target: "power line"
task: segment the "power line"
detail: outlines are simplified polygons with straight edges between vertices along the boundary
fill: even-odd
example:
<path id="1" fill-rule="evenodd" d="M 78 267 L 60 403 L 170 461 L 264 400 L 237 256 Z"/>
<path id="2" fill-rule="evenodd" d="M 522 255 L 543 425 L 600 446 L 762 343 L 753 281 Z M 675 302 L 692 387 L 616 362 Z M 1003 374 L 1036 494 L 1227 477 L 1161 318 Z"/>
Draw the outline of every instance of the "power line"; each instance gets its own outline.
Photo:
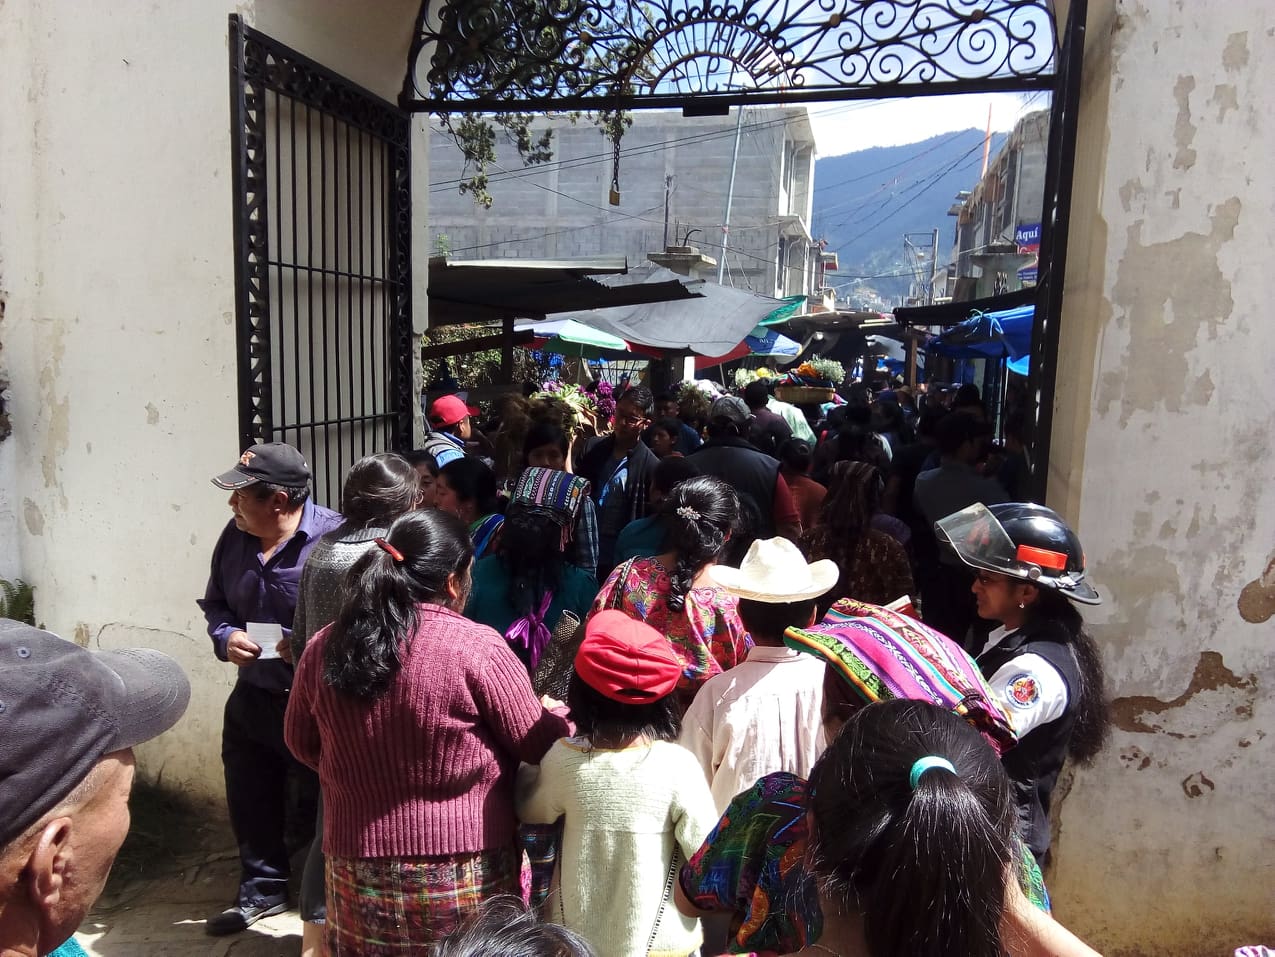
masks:
<path id="1" fill-rule="evenodd" d="M 555 169 L 566 170 L 612 162 L 614 155 L 612 149 L 604 152 L 528 166 L 520 170 L 504 170 L 496 177 L 489 177 L 489 181 L 532 176 Z M 702 142 L 734 136 L 734 127 L 728 129 L 707 131 L 621 149 L 621 156 L 636 156 L 651 152 L 658 152 L 670 146 Z M 749 132 L 787 124 L 792 121 L 791 115 L 766 119 L 744 124 L 743 129 Z M 842 108 L 824 111 L 821 116 L 837 115 L 880 106 L 878 102 L 860 102 L 848 104 Z M 445 192 L 469 180 L 462 178 L 430 182 L 429 192 Z M 446 132 L 439 128 L 434 128 L 441 133 Z"/>

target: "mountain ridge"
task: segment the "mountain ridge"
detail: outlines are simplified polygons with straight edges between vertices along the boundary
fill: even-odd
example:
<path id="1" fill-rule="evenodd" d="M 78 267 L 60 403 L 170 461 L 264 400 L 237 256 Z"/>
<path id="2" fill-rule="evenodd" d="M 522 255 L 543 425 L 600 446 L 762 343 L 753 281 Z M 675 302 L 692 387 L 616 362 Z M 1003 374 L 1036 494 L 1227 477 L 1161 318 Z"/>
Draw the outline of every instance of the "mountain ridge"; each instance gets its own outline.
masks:
<path id="1" fill-rule="evenodd" d="M 946 132 L 908 145 L 877 147 L 815 160 L 812 235 L 827 242 L 827 250 L 838 253 L 840 270 L 829 274 L 830 285 L 837 286 L 839 300 L 857 300 L 870 307 L 873 303 L 872 292 L 892 305 L 907 292 L 912 278 L 903 243 L 904 233 L 927 233 L 939 228 L 939 266 L 945 265 L 953 243 L 954 219 L 947 214 L 959 191 L 973 189 L 979 180 L 985 131 L 974 129 Z M 1006 133 L 993 134 L 989 154 L 994 157 L 1007 138 Z"/>

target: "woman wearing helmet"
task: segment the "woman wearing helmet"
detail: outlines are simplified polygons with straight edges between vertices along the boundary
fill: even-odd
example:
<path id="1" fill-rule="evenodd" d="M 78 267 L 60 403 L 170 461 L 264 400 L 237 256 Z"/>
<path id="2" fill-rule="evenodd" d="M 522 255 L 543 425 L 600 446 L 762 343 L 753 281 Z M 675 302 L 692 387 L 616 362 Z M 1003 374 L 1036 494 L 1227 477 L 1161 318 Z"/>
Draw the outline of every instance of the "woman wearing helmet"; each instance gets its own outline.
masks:
<path id="1" fill-rule="evenodd" d="M 1053 510 L 1029 502 L 985 506 L 978 503 L 935 523 L 940 545 L 951 547 L 959 559 L 978 573 L 973 586 L 979 616 L 998 623 L 977 663 L 1013 720 L 1020 742 L 1002 758 L 1015 790 L 1024 840 L 1043 866 L 1050 843 L 1049 801 L 1065 758 L 1088 762 L 1102 748 L 1109 730 L 1102 661 L 1075 603 L 1098 604 L 1101 598 L 1085 578 L 1084 554 L 1076 535 Z"/>

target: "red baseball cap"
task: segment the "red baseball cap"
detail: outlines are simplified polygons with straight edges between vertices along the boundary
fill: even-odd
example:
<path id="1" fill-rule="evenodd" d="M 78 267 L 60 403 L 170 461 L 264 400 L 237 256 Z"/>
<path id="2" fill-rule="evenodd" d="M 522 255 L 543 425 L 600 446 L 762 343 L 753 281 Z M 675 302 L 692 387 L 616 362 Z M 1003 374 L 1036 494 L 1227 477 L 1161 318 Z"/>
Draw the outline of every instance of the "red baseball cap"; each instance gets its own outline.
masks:
<path id="1" fill-rule="evenodd" d="M 665 636 L 644 622 L 631 618 L 619 610 L 610 609 L 599 612 L 589 620 L 575 659 L 575 671 L 586 684 L 606 697 L 622 703 L 647 704 L 664 698 L 673 691 L 682 675 L 683 665 Z"/>
<path id="2" fill-rule="evenodd" d="M 436 428 L 443 428 L 456 424 L 467 416 L 479 414 L 478 407 L 470 406 L 456 395 L 446 395 L 435 399 L 429 408 L 428 417 L 431 425 Z"/>

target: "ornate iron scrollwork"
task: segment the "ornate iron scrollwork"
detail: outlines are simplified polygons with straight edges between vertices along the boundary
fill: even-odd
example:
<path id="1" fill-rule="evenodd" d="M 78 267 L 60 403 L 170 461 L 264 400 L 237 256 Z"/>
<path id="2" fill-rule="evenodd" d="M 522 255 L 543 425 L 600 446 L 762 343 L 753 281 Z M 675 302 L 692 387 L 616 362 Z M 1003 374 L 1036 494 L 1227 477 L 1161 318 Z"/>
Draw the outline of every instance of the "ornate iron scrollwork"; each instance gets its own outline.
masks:
<path id="1" fill-rule="evenodd" d="M 1051 86 L 1056 44 L 1052 4 L 1045 0 L 729 0 L 721 3 L 692 0 L 442 0 L 431 19 L 430 0 L 423 0 L 399 105 L 408 110 L 438 112 L 598 109 L 684 106 L 691 100 L 717 99 L 729 104 L 881 96 L 890 92 L 970 92 Z"/>

